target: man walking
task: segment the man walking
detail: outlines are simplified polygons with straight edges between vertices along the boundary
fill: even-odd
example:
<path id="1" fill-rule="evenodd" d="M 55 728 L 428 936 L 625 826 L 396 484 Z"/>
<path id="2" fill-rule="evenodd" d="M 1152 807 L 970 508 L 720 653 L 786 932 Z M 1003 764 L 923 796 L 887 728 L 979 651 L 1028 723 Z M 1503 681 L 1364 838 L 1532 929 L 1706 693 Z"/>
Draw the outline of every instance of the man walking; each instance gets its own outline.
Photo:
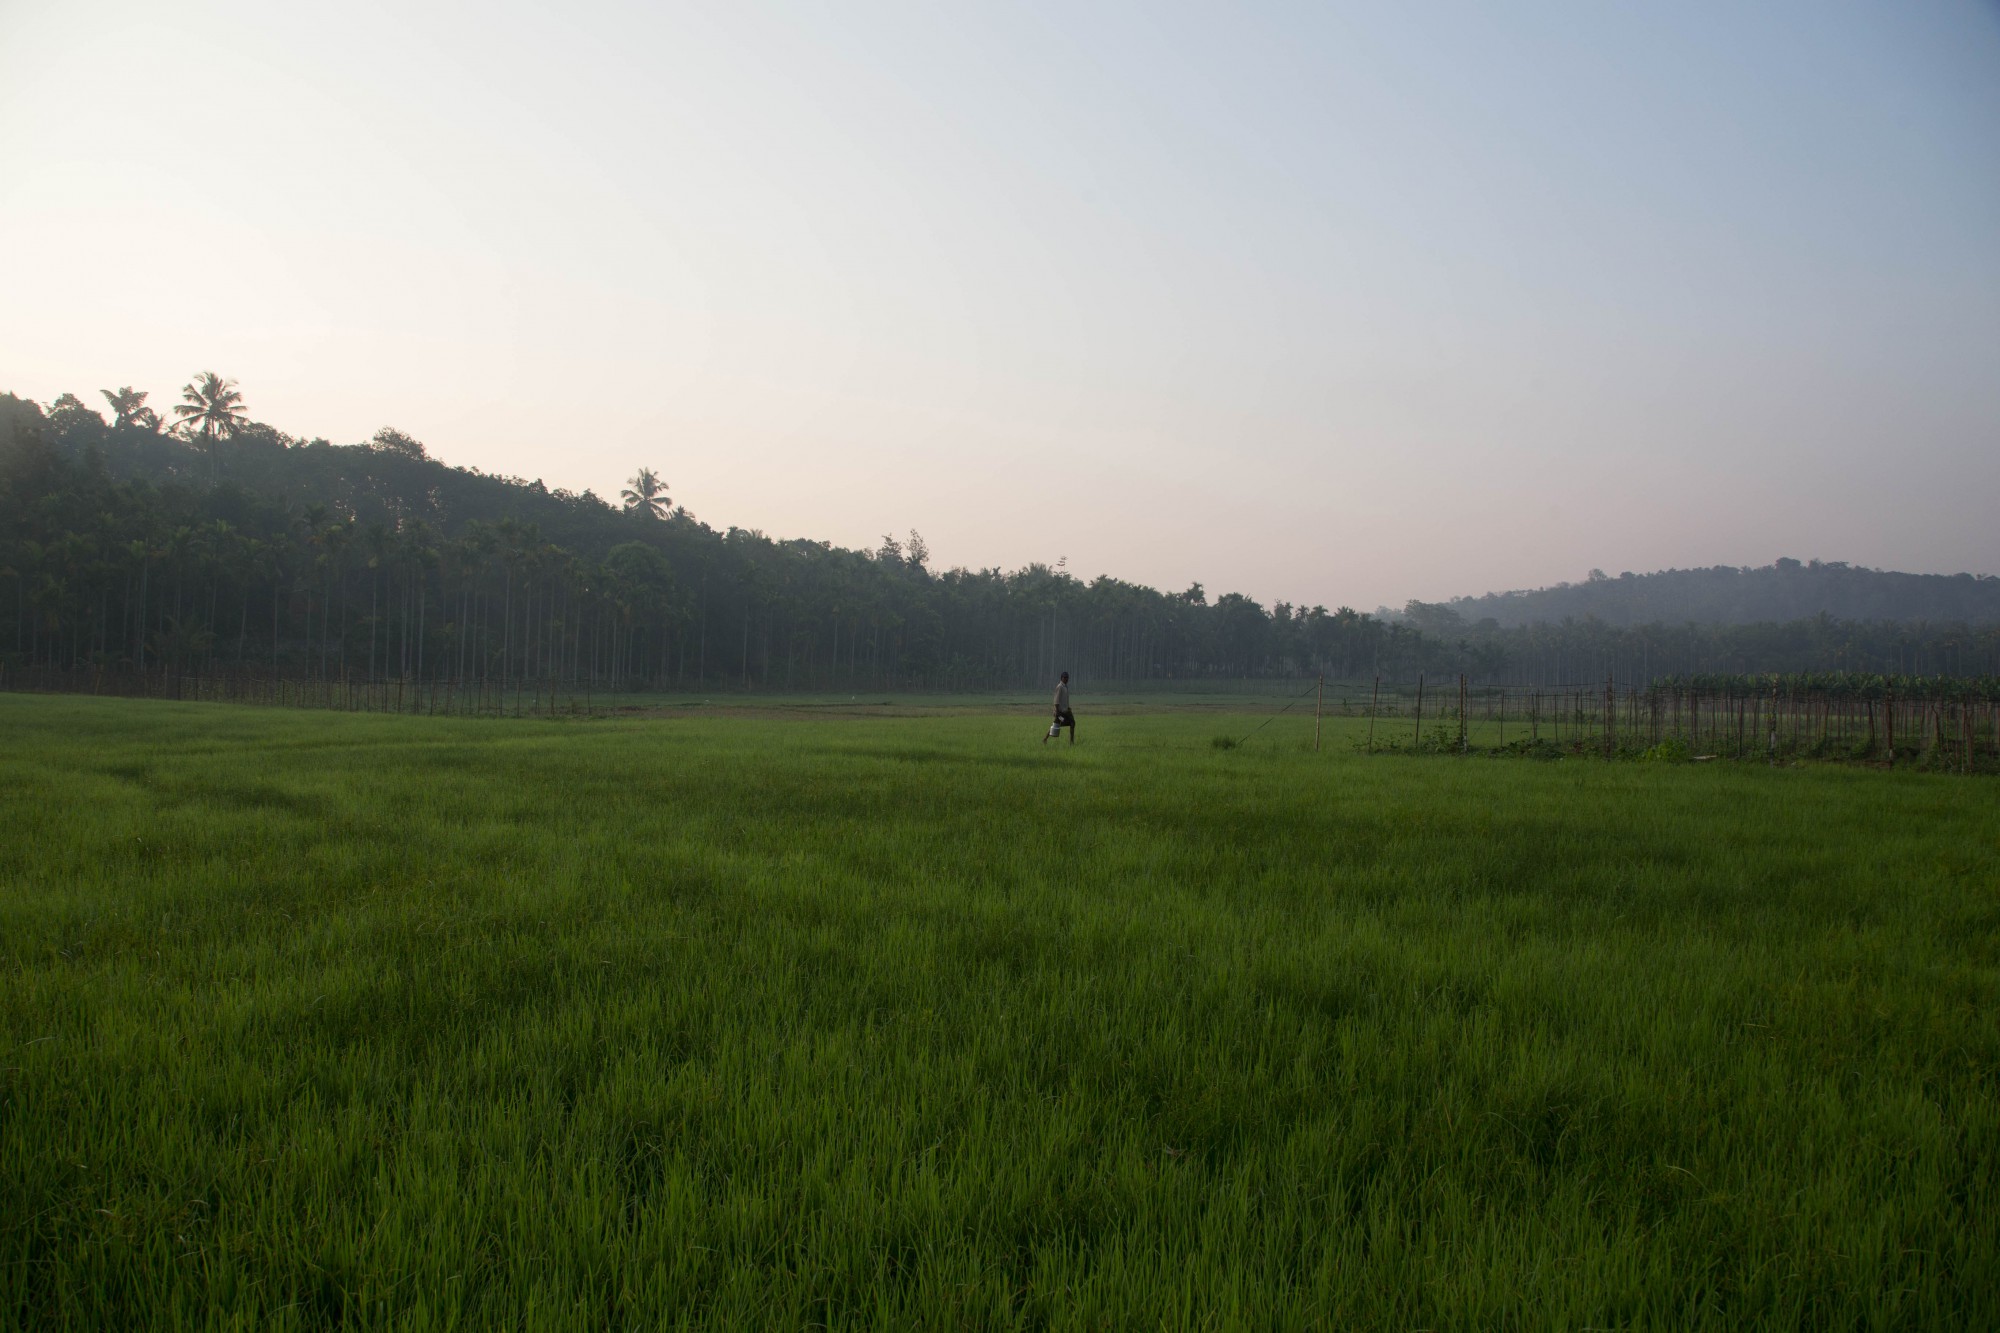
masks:
<path id="1" fill-rule="evenodd" d="M 1069 688 L 1069 672 L 1061 672 L 1054 696 L 1054 721 L 1043 739 L 1044 744 L 1049 739 L 1057 736 L 1064 727 L 1069 728 L 1069 743 L 1075 744 L 1075 719 L 1070 705 Z"/>

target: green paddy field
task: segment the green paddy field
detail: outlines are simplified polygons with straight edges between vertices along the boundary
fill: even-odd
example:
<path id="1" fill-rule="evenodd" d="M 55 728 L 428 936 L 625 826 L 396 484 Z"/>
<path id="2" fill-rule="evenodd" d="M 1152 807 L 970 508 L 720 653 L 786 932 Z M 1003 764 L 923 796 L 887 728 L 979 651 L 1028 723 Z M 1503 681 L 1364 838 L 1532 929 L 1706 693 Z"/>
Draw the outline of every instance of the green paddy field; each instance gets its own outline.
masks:
<path id="1" fill-rule="evenodd" d="M 1330 718 L 1320 754 L 1298 709 L 1228 750 L 1278 706 L 1270 699 L 1079 701 L 1080 745 L 1041 745 L 1041 700 L 693 702 L 581 721 L 437 719 L 0 695 L 0 1327 L 405 1329 L 750 1328 L 1992 1329 L 2000 1326 L 2000 787 L 1991 780 L 1853 768 L 1361 755 L 1361 721 Z"/>

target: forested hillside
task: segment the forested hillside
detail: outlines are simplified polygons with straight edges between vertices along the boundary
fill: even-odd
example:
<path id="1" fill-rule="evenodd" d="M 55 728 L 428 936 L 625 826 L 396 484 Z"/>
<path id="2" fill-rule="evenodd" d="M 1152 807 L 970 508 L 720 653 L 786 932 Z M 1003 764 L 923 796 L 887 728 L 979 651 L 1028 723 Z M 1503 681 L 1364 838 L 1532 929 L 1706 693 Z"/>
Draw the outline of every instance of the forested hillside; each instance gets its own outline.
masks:
<path id="1" fill-rule="evenodd" d="M 1820 616 L 1859 621 L 2000 623 L 2000 577 L 1973 574 L 1923 575 L 1855 567 L 1846 563 L 1780 558 L 1772 565 L 1756 568 L 1721 566 L 1609 577 L 1595 570 L 1585 582 L 1455 599 L 1445 604 L 1468 624 L 1490 618 L 1502 627 L 1594 617 L 1612 626 L 1654 623 L 1738 625 L 1796 620 Z"/>
<path id="2" fill-rule="evenodd" d="M 132 391 L 105 392 L 111 419 L 69 394 L 48 407 L 0 395 L 0 669 L 264 673 L 304 679 L 397 679 L 770 690 L 977 688 L 1039 684 L 1068 668 L 1081 685 L 1294 676 L 1413 678 L 1419 671 L 1538 683 L 1714 670 L 1994 671 L 2000 664 L 2000 632 L 1953 622 L 1920 626 L 1818 618 L 1732 627 L 1662 612 L 1656 623 L 1621 627 L 1604 616 L 1514 629 L 1472 618 L 1469 605 L 1422 607 L 1397 622 L 1343 608 L 1264 606 L 1242 594 L 1168 593 L 1103 576 L 1086 581 L 1057 568 L 935 570 L 917 534 L 863 551 L 701 522 L 642 473 L 617 502 L 445 464 L 391 429 L 360 445 L 294 438 L 245 418 L 233 387 L 212 376 L 189 387 L 171 430 Z"/>

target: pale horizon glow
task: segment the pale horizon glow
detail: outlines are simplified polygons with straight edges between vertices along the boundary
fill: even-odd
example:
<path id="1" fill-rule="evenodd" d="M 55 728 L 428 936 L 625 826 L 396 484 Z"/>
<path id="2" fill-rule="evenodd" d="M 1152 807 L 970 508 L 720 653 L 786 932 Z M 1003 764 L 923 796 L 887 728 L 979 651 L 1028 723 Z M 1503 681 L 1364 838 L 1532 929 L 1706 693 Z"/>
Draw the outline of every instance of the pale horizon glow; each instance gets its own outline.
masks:
<path id="1" fill-rule="evenodd" d="M 953 6 L 347 5 L 7 0 L 0 15 L 10 77 L 0 85 L 0 388 L 41 400 L 133 384 L 164 408 L 198 369 L 238 379 L 255 419 L 348 444 L 392 424 L 448 462 L 610 496 L 643 464 L 706 522 L 862 547 L 919 528 L 940 567 L 1056 563 L 1076 574 L 1359 609 L 1660 568 L 1819 558 L 1921 572 L 2000 571 L 2000 11 L 1978 0 L 1919 5 Z"/>

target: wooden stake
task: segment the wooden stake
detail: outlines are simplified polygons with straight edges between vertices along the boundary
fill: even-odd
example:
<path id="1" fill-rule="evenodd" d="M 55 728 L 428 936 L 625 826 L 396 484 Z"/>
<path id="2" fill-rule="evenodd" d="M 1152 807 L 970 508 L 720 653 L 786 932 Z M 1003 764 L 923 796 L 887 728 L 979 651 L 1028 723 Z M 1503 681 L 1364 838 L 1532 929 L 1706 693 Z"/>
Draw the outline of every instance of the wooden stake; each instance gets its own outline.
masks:
<path id="1" fill-rule="evenodd" d="M 1372 736 L 1379 692 L 1380 677 L 1379 673 L 1375 676 L 1372 692 L 1368 720 L 1367 751 L 1372 754 Z"/>
<path id="2" fill-rule="evenodd" d="M 1323 708 L 1323 690 L 1324 678 L 1322 672 L 1318 677 L 1316 689 L 1315 727 L 1314 740 L 1314 753 L 1320 752 L 1321 719 Z"/>
<path id="3" fill-rule="evenodd" d="M 1464 673 L 1459 674 L 1459 702 L 1458 711 L 1459 749 L 1462 754 L 1468 752 L 1469 747 L 1467 732 L 1467 679 Z"/>

